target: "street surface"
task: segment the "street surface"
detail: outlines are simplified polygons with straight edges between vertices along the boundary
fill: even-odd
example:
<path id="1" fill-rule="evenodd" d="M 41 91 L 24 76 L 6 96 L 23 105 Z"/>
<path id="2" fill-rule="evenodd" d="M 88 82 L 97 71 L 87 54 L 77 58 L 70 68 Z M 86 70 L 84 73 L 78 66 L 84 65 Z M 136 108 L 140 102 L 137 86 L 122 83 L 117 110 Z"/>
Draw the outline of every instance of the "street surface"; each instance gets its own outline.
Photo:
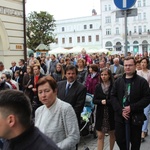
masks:
<path id="1" fill-rule="evenodd" d="M 90 148 L 88 149 L 91 150 L 97 150 L 97 139 L 94 139 L 93 134 L 90 134 L 82 138 L 81 136 L 81 138 L 78 150 L 85 150 L 86 147 Z M 140 150 L 150 150 L 150 122 L 149 125 L 149 129 L 148 127 L 149 132 L 147 137 L 146 137 L 144 142 L 140 144 L 142 145 L 141 146 Z M 110 150 L 109 147 L 109 136 L 105 136 L 104 150 Z M 119 150 L 119 149 L 116 143 L 115 144 L 114 149 L 112 150 Z"/>

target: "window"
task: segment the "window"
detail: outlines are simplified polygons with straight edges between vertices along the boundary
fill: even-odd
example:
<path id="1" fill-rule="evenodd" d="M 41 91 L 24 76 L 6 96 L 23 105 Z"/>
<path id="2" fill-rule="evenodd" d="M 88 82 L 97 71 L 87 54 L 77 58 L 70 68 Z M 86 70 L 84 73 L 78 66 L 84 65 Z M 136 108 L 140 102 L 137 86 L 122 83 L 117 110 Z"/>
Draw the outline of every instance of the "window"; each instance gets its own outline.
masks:
<path id="1" fill-rule="evenodd" d="M 84 29 L 87 29 L 87 25 L 84 25 Z"/>
<path id="2" fill-rule="evenodd" d="M 119 18 L 116 18 L 115 16 L 115 21 L 118 22 L 119 22 Z"/>
<path id="3" fill-rule="evenodd" d="M 82 42 L 85 42 L 85 36 L 82 36 Z"/>
<path id="4" fill-rule="evenodd" d="M 109 16 L 108 15 L 105 19 L 105 23 L 111 23 L 111 17 Z"/>
<path id="5" fill-rule="evenodd" d="M 135 25 L 134 27 L 134 33 L 136 33 L 137 32 L 136 27 Z"/>
<path id="6" fill-rule="evenodd" d="M 96 35 L 96 41 L 99 41 L 99 35 Z"/>
<path id="7" fill-rule="evenodd" d="M 138 26 L 138 30 L 139 34 L 142 34 L 142 26 Z"/>
<path id="8" fill-rule="evenodd" d="M 92 37 L 90 36 L 88 36 L 88 42 L 92 42 Z"/>
<path id="9" fill-rule="evenodd" d="M 141 17 L 141 13 L 138 13 L 138 20 L 139 20 L 143 19 Z"/>
<path id="10" fill-rule="evenodd" d="M 89 27 L 91 30 L 93 27 L 93 25 L 91 23 Z"/>
<path id="11" fill-rule="evenodd" d="M 146 25 L 144 25 L 144 32 L 147 32 Z"/>
<path id="12" fill-rule="evenodd" d="M 143 15 L 143 19 L 146 20 L 146 13 L 144 11 Z"/>
<path id="13" fill-rule="evenodd" d="M 116 35 L 119 35 L 119 27 L 116 27 Z"/>
<path id="14" fill-rule="evenodd" d="M 138 7 L 141 7 L 141 0 L 138 0 Z"/>
<path id="15" fill-rule="evenodd" d="M 62 44 L 65 44 L 65 38 L 62 38 Z"/>
<path id="16" fill-rule="evenodd" d="M 66 28 L 62 27 L 62 31 L 65 31 L 65 29 Z"/>
<path id="17" fill-rule="evenodd" d="M 111 29 L 106 29 L 106 35 L 111 35 Z"/>
<path id="18" fill-rule="evenodd" d="M 146 0 L 143 0 L 143 6 L 146 6 Z"/>
<path id="19" fill-rule="evenodd" d="M 56 38 L 56 44 L 58 44 L 58 38 Z"/>
<path id="20" fill-rule="evenodd" d="M 69 43 L 72 43 L 72 37 L 69 37 Z"/>
<path id="21" fill-rule="evenodd" d="M 108 41 L 107 41 L 105 45 L 105 47 L 112 47 L 112 42 Z"/>
<path id="22" fill-rule="evenodd" d="M 78 35 L 77 39 L 77 43 L 80 43 L 80 37 Z"/>
<path id="23" fill-rule="evenodd" d="M 107 11 L 107 5 L 105 5 L 105 11 Z"/>
<path id="24" fill-rule="evenodd" d="M 109 5 L 109 12 L 111 9 L 111 5 Z"/>

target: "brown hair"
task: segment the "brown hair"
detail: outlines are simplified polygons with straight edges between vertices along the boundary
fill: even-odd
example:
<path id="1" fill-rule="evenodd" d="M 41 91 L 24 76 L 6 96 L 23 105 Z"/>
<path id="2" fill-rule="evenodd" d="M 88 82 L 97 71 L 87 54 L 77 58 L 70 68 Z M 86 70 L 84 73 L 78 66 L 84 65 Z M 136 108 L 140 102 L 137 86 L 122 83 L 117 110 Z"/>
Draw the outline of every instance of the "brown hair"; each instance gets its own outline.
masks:
<path id="1" fill-rule="evenodd" d="M 98 72 L 98 66 L 95 64 L 91 64 L 89 68 L 92 68 L 93 71 Z"/>
<path id="2" fill-rule="evenodd" d="M 40 69 L 40 65 L 39 64 L 34 64 L 33 67 L 34 69 L 34 67 L 38 67 L 39 71 Z"/>
<path id="3" fill-rule="evenodd" d="M 128 57 L 125 57 L 124 61 L 131 60 L 132 59 L 135 65 L 136 63 L 136 62 L 134 58 L 135 57 L 130 56 L 126 56 Z"/>
<path id="4" fill-rule="evenodd" d="M 65 76 L 65 72 L 62 64 L 61 63 L 57 63 L 55 73 L 57 70 L 57 66 L 61 67 L 61 77 L 63 80 Z"/>
<path id="5" fill-rule="evenodd" d="M 84 67 L 85 67 L 85 59 L 81 58 L 80 57 L 77 61 L 78 64 L 80 61 L 82 62 Z"/>
<path id="6" fill-rule="evenodd" d="M 29 65 L 26 65 L 28 66 L 26 67 L 31 69 L 31 73 L 29 74 L 33 74 L 33 66 Z"/>
<path id="7" fill-rule="evenodd" d="M 54 92 L 57 88 L 57 84 L 55 80 L 53 79 L 54 78 L 49 75 L 45 76 L 39 79 L 36 85 L 37 90 L 39 86 L 44 84 L 46 83 L 50 84 L 49 85 L 52 89 Z"/>

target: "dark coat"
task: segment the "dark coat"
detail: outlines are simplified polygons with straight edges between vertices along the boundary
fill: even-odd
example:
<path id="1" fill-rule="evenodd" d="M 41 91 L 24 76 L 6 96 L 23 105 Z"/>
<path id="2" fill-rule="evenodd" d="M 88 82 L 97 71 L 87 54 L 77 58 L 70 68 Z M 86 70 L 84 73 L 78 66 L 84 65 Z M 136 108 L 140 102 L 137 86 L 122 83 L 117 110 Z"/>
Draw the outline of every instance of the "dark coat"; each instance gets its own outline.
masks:
<path id="1" fill-rule="evenodd" d="M 94 76 L 96 77 L 91 78 L 91 74 L 88 75 L 86 79 L 85 85 L 87 89 L 87 92 L 91 94 L 94 94 L 96 85 L 99 83 L 99 73 L 98 73 Z"/>
<path id="2" fill-rule="evenodd" d="M 6 84 L 4 80 L 2 81 L 0 81 L 0 91 L 3 90 L 10 89 L 8 85 Z"/>
<path id="3" fill-rule="evenodd" d="M 115 126 L 114 115 L 114 111 L 110 101 L 110 94 L 112 86 L 111 84 L 110 86 L 108 95 L 104 94 L 102 89 L 101 84 L 98 84 L 96 87 L 93 100 L 93 103 L 97 105 L 96 114 L 96 122 L 95 124 L 96 130 L 101 131 L 102 123 L 104 116 L 104 107 L 108 107 L 108 111 L 109 119 L 110 130 L 114 130 Z M 102 102 L 103 99 L 106 99 L 106 105 L 103 105 Z"/>
<path id="4" fill-rule="evenodd" d="M 31 76 L 29 74 L 25 74 L 23 78 L 23 84 L 24 92 L 30 99 L 32 103 L 33 97 L 33 92 L 31 88 L 29 89 L 28 87 L 31 83 Z"/>
<path id="5" fill-rule="evenodd" d="M 53 141 L 46 136 L 41 132 L 40 132 L 38 128 L 34 127 L 30 127 L 30 129 L 29 129 L 17 137 L 13 138 L 14 139 L 4 141 L 4 143 L 3 150 L 59 150 L 59 149 Z"/>
<path id="6" fill-rule="evenodd" d="M 36 101 L 37 104 L 42 105 L 42 103 L 39 101 L 39 98 L 38 98 L 38 93 L 36 92 L 35 94 L 34 92 L 32 91 L 33 97 L 35 97 L 35 98 L 33 98 L 35 102 Z M 33 85 L 34 88 L 34 75 L 31 76 L 31 82 L 30 82 L 30 85 Z M 39 79 L 42 78 L 44 75 L 40 73 L 40 75 L 39 75 Z M 31 89 L 32 90 L 32 89 Z"/>
<path id="7" fill-rule="evenodd" d="M 143 111 L 146 106 L 150 103 L 150 91 L 148 83 L 143 77 L 141 77 L 135 73 L 132 79 L 130 94 L 130 107 L 131 111 L 130 116 L 131 118 L 136 115 L 136 116 L 141 118 L 141 115 L 145 116 Z M 126 87 L 125 80 L 125 75 L 124 73 L 123 77 L 117 79 L 115 82 L 111 92 L 111 103 L 115 112 L 115 121 L 118 122 L 123 123 L 124 119 L 122 116 L 123 102 L 123 98 L 125 94 L 125 85 Z M 144 116 L 142 121 L 144 121 Z"/>
<path id="8" fill-rule="evenodd" d="M 19 90 L 24 90 L 23 87 L 23 79 L 24 75 L 26 72 L 26 66 L 22 66 L 24 67 L 20 67 L 19 71 L 20 75 L 20 87 L 21 89 Z"/>
<path id="9" fill-rule="evenodd" d="M 47 72 L 47 67 L 45 63 L 41 63 L 41 66 L 44 71 L 45 75 Z"/>
<path id="10" fill-rule="evenodd" d="M 71 104 L 74 109 L 77 116 L 78 121 L 80 124 L 80 115 L 83 109 L 85 103 L 86 93 L 86 87 L 77 81 L 75 81 L 69 90 L 66 96 L 65 94 L 66 90 L 66 86 L 67 82 L 66 80 L 64 81 L 62 81 L 58 82 L 58 90 L 57 94 L 58 98 L 64 101 L 69 103 L 70 104 Z"/>
<path id="11" fill-rule="evenodd" d="M 62 76 L 61 72 L 56 72 L 58 71 L 52 73 L 54 74 L 51 75 L 55 80 L 57 82 L 61 81 L 66 79 L 64 75 L 63 79 Z"/>
<path id="12" fill-rule="evenodd" d="M 88 73 L 87 69 L 83 69 L 82 71 L 78 71 L 77 77 L 77 81 L 78 81 L 84 85 L 85 83 L 86 78 Z"/>
<path id="13" fill-rule="evenodd" d="M 14 67 L 10 67 L 10 70 L 12 70 L 13 75 L 12 79 L 14 80 L 15 78 L 14 73 L 15 75 L 15 71 L 20 70 L 20 67 L 16 66 L 15 65 L 15 70 Z"/>

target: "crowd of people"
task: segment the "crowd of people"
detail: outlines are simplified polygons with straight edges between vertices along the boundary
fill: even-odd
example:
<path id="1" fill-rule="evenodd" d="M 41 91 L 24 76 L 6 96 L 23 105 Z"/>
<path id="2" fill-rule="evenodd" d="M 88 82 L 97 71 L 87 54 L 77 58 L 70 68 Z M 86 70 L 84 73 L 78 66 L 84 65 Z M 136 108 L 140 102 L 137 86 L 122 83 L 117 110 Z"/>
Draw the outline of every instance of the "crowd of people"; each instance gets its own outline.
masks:
<path id="1" fill-rule="evenodd" d="M 32 54 L 26 63 L 23 59 L 19 60 L 18 64 L 13 60 L 9 69 L 6 69 L 2 61 L 0 64 L 0 123 L 2 118 L 4 118 L 5 122 L 3 122 L 3 132 L 0 131 L 0 136 L 2 139 L 4 149 L 8 149 L 13 146 L 16 150 L 21 145 L 17 145 L 18 137 L 22 137 L 21 143 L 25 142 L 22 146 L 26 147 L 34 145 L 31 149 L 41 149 L 36 147 L 37 144 L 32 143 L 42 141 L 43 150 L 52 147 L 51 149 L 74 150 L 78 148 L 78 144 L 80 140 L 81 116 L 86 99 L 87 92 L 93 96 L 93 102 L 95 106 L 95 120 L 94 124 L 97 131 L 98 140 L 98 150 L 103 150 L 104 144 L 105 133 L 110 134 L 110 150 L 113 150 L 115 140 L 121 150 L 127 150 L 131 142 L 131 150 L 139 150 L 141 142 L 144 142 L 148 132 L 148 121 L 150 109 L 150 82 L 149 57 L 147 52 L 144 52 L 143 57 L 137 54 L 134 56 L 129 52 L 126 58 L 123 54 L 109 55 L 104 53 L 100 54 L 87 54 L 84 48 L 79 55 L 67 55 L 61 54 L 57 56 L 53 54 L 47 57 L 45 56 L 39 56 L 36 58 Z M 27 133 L 30 133 L 32 139 L 30 143 L 27 138 L 28 137 Z M 49 138 L 51 139 L 48 145 L 47 143 Z M 41 137 L 37 141 L 37 136 Z"/>

